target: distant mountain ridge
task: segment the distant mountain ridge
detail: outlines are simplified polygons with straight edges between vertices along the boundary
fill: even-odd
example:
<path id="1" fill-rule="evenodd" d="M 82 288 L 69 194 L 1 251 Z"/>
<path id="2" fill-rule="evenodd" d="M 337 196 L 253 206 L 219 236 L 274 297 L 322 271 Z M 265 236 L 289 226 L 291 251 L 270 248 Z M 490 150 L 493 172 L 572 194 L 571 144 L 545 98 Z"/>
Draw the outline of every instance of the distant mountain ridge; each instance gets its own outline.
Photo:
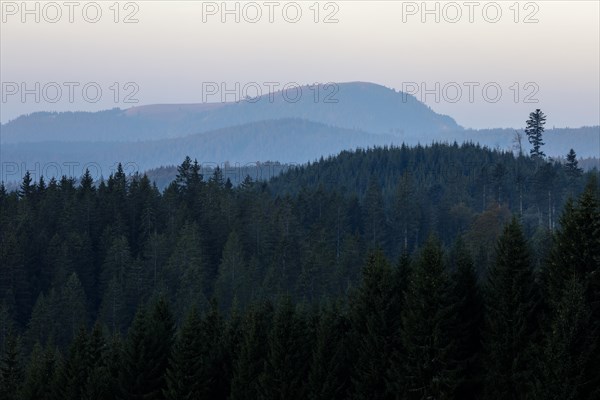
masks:
<path id="1" fill-rule="evenodd" d="M 96 170 L 97 177 L 111 175 L 119 161 L 130 166 L 128 172 L 141 172 L 162 166 L 177 165 L 187 155 L 209 165 L 232 164 L 242 165 L 270 161 L 292 164 L 301 164 L 348 150 L 388 145 L 469 142 L 506 151 L 513 151 L 515 131 L 511 129 L 496 129 L 476 130 L 462 128 L 450 117 L 436 113 L 413 97 L 382 86 L 369 83 L 355 82 L 337 84 L 335 93 L 323 86 L 319 87 L 320 101 L 314 99 L 314 88 L 303 87 L 303 97 L 297 102 L 286 102 L 281 93 L 273 95 L 273 102 L 264 96 L 256 102 L 189 104 L 159 104 L 136 107 L 127 110 L 115 109 L 96 112 L 36 113 L 20 117 L 0 127 L 0 181 L 18 181 L 27 170 L 36 170 L 47 177 L 66 175 L 80 176 L 87 165 Z M 544 152 L 551 157 L 564 157 L 572 147 L 580 158 L 600 158 L 600 126 L 569 129 L 548 129 L 544 135 Z M 523 153 L 529 154 L 529 143 L 523 138 Z M 338 102 L 324 103 L 325 97 Z"/>
<path id="2" fill-rule="evenodd" d="M 289 101 L 281 92 L 266 94 L 255 100 L 225 103 L 146 105 L 123 110 L 117 108 L 98 112 L 64 112 L 60 113 L 40 112 L 19 117 L 1 126 L 3 143 L 54 141 L 130 141 L 164 139 L 185 136 L 265 120 L 297 118 L 347 129 L 355 129 L 377 134 L 391 134 L 405 138 L 428 136 L 462 129 L 451 117 L 436 113 L 413 96 L 371 83 L 353 82 L 313 87 L 301 86 L 301 95 L 296 102 Z"/>
<path id="3" fill-rule="evenodd" d="M 130 169 L 141 172 L 156 167 L 177 164 L 188 155 L 211 167 L 228 161 L 232 164 L 242 166 L 264 161 L 279 161 L 297 164 L 315 160 L 322 156 L 334 155 L 344 149 L 364 148 L 394 144 L 400 144 L 400 140 L 392 135 L 378 135 L 356 130 L 345 129 L 299 119 L 287 118 L 285 119 L 260 121 L 177 138 L 134 142 L 66 142 L 54 141 L 31 143 L 15 143 L 3 144 L 0 150 L 3 164 L 25 165 L 32 169 L 38 165 L 41 170 L 47 166 L 53 172 L 67 162 L 79 169 L 75 176 L 81 175 L 86 164 L 91 163 L 94 169 L 101 169 L 103 177 L 107 177 L 119 162 L 129 165 Z"/>

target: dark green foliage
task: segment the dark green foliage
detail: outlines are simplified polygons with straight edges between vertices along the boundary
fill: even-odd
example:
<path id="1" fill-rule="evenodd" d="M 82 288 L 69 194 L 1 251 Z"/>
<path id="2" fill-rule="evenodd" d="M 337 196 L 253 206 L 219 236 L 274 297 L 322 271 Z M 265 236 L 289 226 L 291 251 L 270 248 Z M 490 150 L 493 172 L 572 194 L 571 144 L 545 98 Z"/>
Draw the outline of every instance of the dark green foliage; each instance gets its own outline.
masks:
<path id="1" fill-rule="evenodd" d="M 204 316 L 201 321 L 199 335 L 199 339 L 201 347 L 202 362 L 198 371 L 196 371 L 202 385 L 200 398 L 220 400 L 224 400 L 228 398 L 230 388 L 229 384 L 231 377 L 229 354 L 226 339 L 226 327 L 225 322 L 219 311 L 217 304 L 213 302 L 210 309 Z"/>
<path id="2" fill-rule="evenodd" d="M 218 277 L 215 283 L 215 292 L 220 301 L 221 306 L 226 309 L 230 308 L 234 299 L 241 300 L 245 304 L 250 300 L 248 291 L 244 291 L 246 282 L 252 279 L 252 272 L 246 264 L 241 242 L 237 233 L 234 230 L 229 236 L 224 248 L 221 262 L 219 266 Z"/>
<path id="3" fill-rule="evenodd" d="M 91 346 L 88 335 L 85 329 L 81 328 L 77 333 L 71 344 L 67 358 L 65 359 L 57 373 L 54 384 L 53 398 L 57 400 L 71 400 L 80 399 L 87 384 L 88 378 L 91 370 L 94 366 L 94 362 L 91 352 Z"/>
<path id="4" fill-rule="evenodd" d="M 169 400 L 190 400 L 203 398 L 205 382 L 201 373 L 205 356 L 204 351 L 207 345 L 202 342 L 201 329 L 201 321 L 195 308 L 192 308 L 185 321 L 181 329 L 176 341 L 166 374 L 167 388 L 165 392 L 165 398 Z"/>
<path id="5" fill-rule="evenodd" d="M 485 396 L 489 399 L 524 399 L 529 390 L 533 368 L 533 351 L 534 337 L 537 327 L 536 307 L 539 302 L 531 266 L 529 260 L 529 252 L 519 222 L 515 218 L 505 227 L 496 247 L 496 260 L 488 275 L 485 300 L 486 310 L 485 328 L 483 333 L 486 380 Z"/>
<path id="6" fill-rule="evenodd" d="M 591 392 L 597 389 L 600 378 L 593 359 L 598 354 L 597 327 L 593 326 L 590 309 L 586 304 L 584 286 L 577 277 L 572 277 L 564 286 L 563 297 L 553 310 L 547 337 L 542 348 L 536 376 L 535 398 L 544 399 L 569 400 L 593 398 Z"/>
<path id="7" fill-rule="evenodd" d="M 383 197 L 377 178 L 373 177 L 370 181 L 365 195 L 364 206 L 365 235 L 368 242 L 374 248 L 383 247 L 385 243 L 385 236 L 386 226 Z"/>
<path id="8" fill-rule="evenodd" d="M 121 399 L 165 399 L 164 392 L 167 387 L 166 383 L 165 372 L 167 368 L 172 346 L 174 325 L 172 316 L 165 300 L 161 297 L 149 311 L 143 308 L 138 311 L 128 334 L 128 339 L 124 346 L 119 376 L 119 391 Z"/>
<path id="9" fill-rule="evenodd" d="M 537 388 L 541 398 L 559 398 L 551 396 L 562 396 L 566 398 L 591 398 L 597 396 L 600 377 L 596 372 L 600 366 L 600 310 L 598 306 L 600 297 L 600 281 L 599 277 L 600 255 L 600 205 L 596 180 L 592 179 L 576 202 L 568 201 L 560 220 L 560 226 L 555 235 L 553 245 L 542 275 L 544 286 L 544 295 L 548 317 L 545 328 L 548 333 L 540 363 L 540 375 Z M 570 390 L 563 389 L 568 386 Z"/>
<path id="10" fill-rule="evenodd" d="M 22 387 L 23 371 L 20 358 L 20 348 L 18 338 L 11 334 L 10 334 L 5 344 L 4 349 L 0 358 L 0 398 L 7 400 L 19 400 L 19 392 Z"/>
<path id="11" fill-rule="evenodd" d="M 426 147 L 359 150 L 290 170 L 268 183 L 250 179 L 237 188 L 227 184 L 224 171 L 213 169 L 206 181 L 198 164 L 189 159 L 180 166 L 178 179 L 161 194 L 144 175 L 127 176 L 121 167 L 105 181 L 95 183 L 87 173 L 78 181 L 68 177 L 51 181 L 25 179 L 18 193 L 0 189 L 0 348 L 8 349 L 10 331 L 22 334 L 17 365 L 21 364 L 18 399 L 190 398 L 211 399 L 301 398 L 328 399 L 446 398 L 479 399 L 485 393 L 492 398 L 598 398 L 600 295 L 600 214 L 595 173 L 572 174 L 573 160 L 566 166 L 467 145 L 435 145 Z M 494 255 L 493 247 L 512 213 L 521 215 L 522 229 L 509 224 Z M 580 198 L 567 203 L 559 224 L 555 220 L 569 194 L 575 195 L 590 181 Z M 539 268 L 544 297 L 540 309 L 533 269 Z M 462 235 L 466 242 L 444 255 L 444 250 Z M 428 234 L 437 234 L 440 243 L 425 242 Z M 489 284 L 479 288 L 478 276 Z M 175 341 L 175 321 L 181 326 Z M 399 257 L 394 267 L 387 260 Z M 196 314 L 185 319 L 194 306 Z"/>
<path id="12" fill-rule="evenodd" d="M 351 350 L 355 357 L 352 380 L 353 386 L 353 397 L 359 399 L 378 399 L 389 398 L 386 375 L 391 366 L 391 356 L 398 350 L 400 321 L 398 317 L 401 309 L 402 297 L 402 291 L 398 289 L 393 269 L 380 251 L 371 254 L 363 271 L 363 281 L 361 285 L 353 295 L 351 301 Z"/>
<path id="13" fill-rule="evenodd" d="M 261 378 L 265 367 L 268 350 L 268 342 L 269 328 L 272 317 L 273 310 L 270 304 L 266 303 L 264 304 L 251 306 L 245 315 L 241 328 L 243 333 L 237 357 L 234 363 L 233 376 L 231 383 L 231 400 L 241 400 L 245 399 L 249 400 L 258 398 L 262 392 L 261 385 Z"/>
<path id="14" fill-rule="evenodd" d="M 271 330 L 269 334 L 267 355 L 263 373 L 260 378 L 260 398 L 284 400 L 306 399 L 306 387 L 305 383 L 308 375 L 310 343 L 308 339 L 306 322 L 303 315 L 297 311 L 289 298 L 284 298 L 275 311 Z"/>
<path id="15" fill-rule="evenodd" d="M 26 373 L 21 396 L 22 400 L 46 400 L 51 399 L 51 387 L 55 371 L 57 370 L 57 363 L 56 356 L 53 349 L 49 346 L 44 350 L 40 344 L 36 342 L 30 357 Z"/>
<path id="16" fill-rule="evenodd" d="M 348 398 L 351 387 L 351 366 L 350 327 L 350 322 L 336 304 L 326 307 L 319 315 L 319 320 L 316 335 L 316 340 L 313 348 L 308 381 L 308 398 L 317 400 L 342 399 Z"/>
<path id="17" fill-rule="evenodd" d="M 452 336 L 455 346 L 455 360 L 457 364 L 459 378 L 454 396 L 459 399 L 480 399 L 483 386 L 481 332 L 484 316 L 483 298 L 478 284 L 478 280 L 471 257 L 460 237 L 451 252 L 451 262 L 453 269 L 452 275 L 453 285 L 451 298 L 454 306 L 454 316 Z"/>
<path id="18" fill-rule="evenodd" d="M 456 308 L 452 302 L 452 286 L 444 266 L 443 253 L 439 243 L 436 239 L 430 238 L 421 251 L 412 270 L 406 290 L 405 301 L 401 314 L 402 325 L 401 332 L 404 361 L 401 366 L 395 366 L 395 380 L 396 386 L 394 392 L 396 398 L 401 398 L 404 392 L 410 398 L 420 399 L 425 398 L 446 399 L 451 398 L 457 383 L 455 359 L 456 355 L 456 345 L 453 341 L 454 337 L 448 333 L 454 330 Z"/>

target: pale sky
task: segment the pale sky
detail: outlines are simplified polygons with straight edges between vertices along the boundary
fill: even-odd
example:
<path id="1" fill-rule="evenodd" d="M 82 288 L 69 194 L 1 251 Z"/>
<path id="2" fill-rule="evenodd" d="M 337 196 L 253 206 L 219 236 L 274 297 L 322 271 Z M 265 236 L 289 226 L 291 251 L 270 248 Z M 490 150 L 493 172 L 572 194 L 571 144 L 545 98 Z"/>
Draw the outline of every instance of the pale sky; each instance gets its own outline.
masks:
<path id="1" fill-rule="evenodd" d="M 239 22 L 234 21 L 236 14 L 223 15 L 223 2 L 179 1 L 153 1 L 119 2 L 117 16 L 113 1 L 79 2 L 71 9 L 63 2 L 28 2 L 32 14 L 25 14 L 20 1 L 2 1 L 0 27 L 0 76 L 2 91 L 0 120 L 4 123 L 22 114 L 37 111 L 97 110 L 155 103 L 201 103 L 203 82 L 226 82 L 229 86 L 271 82 L 303 84 L 356 81 L 374 82 L 399 90 L 409 88 L 437 112 L 450 115 L 461 125 L 474 128 L 521 127 L 532 109 L 541 108 L 548 116 L 548 125 L 558 127 L 600 124 L 600 2 L 594 1 L 405 2 L 405 1 L 363 1 L 316 1 L 244 2 L 227 1 L 227 7 L 234 10 L 238 2 Z M 87 99 L 83 97 L 82 86 L 93 82 Z M 103 93 L 96 103 L 92 103 L 97 85 Z M 124 102 L 127 93 L 140 102 L 134 104 Z M 97 7 L 103 12 L 96 23 L 87 22 L 95 19 Z M 72 103 L 67 82 L 74 82 Z M 23 83 L 32 92 L 22 98 Z M 137 23 L 122 22 L 130 14 Z M 255 24 L 250 21 L 257 18 L 257 9 L 263 15 Z M 61 87 L 62 94 L 57 98 L 56 85 Z M 423 14 L 423 4 L 433 13 Z M 269 10 L 273 10 L 273 23 L 269 22 Z M 302 14 L 293 24 L 298 8 Z M 323 23 L 328 15 L 333 23 Z M 70 9 L 74 22 L 69 22 Z"/>

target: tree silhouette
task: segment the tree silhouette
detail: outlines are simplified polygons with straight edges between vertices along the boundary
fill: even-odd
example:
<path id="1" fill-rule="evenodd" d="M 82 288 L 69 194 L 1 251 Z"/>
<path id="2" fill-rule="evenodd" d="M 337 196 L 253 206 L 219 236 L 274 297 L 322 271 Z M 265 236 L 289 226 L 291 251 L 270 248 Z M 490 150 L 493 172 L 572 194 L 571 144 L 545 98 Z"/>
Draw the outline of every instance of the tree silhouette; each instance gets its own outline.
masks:
<path id="1" fill-rule="evenodd" d="M 537 159 L 543 159 L 545 155 L 541 148 L 544 144 L 542 140 L 542 136 L 544 131 L 544 126 L 546 122 L 546 116 L 540 109 L 536 109 L 534 112 L 530 113 L 529 118 L 526 122 L 525 132 L 527 136 L 529 141 L 533 147 L 530 151 L 532 158 Z"/>

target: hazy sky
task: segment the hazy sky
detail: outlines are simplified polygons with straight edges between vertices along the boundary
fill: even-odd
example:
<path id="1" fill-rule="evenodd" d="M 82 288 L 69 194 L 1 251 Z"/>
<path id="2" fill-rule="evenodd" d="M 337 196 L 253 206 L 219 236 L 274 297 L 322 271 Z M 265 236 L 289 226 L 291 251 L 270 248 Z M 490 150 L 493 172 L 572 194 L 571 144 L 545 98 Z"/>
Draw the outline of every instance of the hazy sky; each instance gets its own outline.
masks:
<path id="1" fill-rule="evenodd" d="M 522 126 L 530 111 L 541 107 L 549 117 L 548 124 L 556 127 L 600 124 L 600 1 L 412 2 L 408 1 L 348 1 L 248 2 L 227 1 L 226 6 L 233 14 L 223 14 L 224 2 L 154 1 L 120 2 L 116 8 L 113 1 L 64 3 L 27 2 L 31 15 L 24 12 L 21 2 L 2 1 L 0 72 L 2 84 L 1 122 L 35 111 L 94 110 L 157 103 L 201 103 L 203 82 L 225 82 L 231 88 L 255 82 L 268 91 L 267 82 L 310 84 L 317 82 L 369 81 L 397 89 L 411 91 L 438 112 L 453 116 L 461 126 L 477 128 Z M 24 88 L 31 91 L 22 97 Z"/>

